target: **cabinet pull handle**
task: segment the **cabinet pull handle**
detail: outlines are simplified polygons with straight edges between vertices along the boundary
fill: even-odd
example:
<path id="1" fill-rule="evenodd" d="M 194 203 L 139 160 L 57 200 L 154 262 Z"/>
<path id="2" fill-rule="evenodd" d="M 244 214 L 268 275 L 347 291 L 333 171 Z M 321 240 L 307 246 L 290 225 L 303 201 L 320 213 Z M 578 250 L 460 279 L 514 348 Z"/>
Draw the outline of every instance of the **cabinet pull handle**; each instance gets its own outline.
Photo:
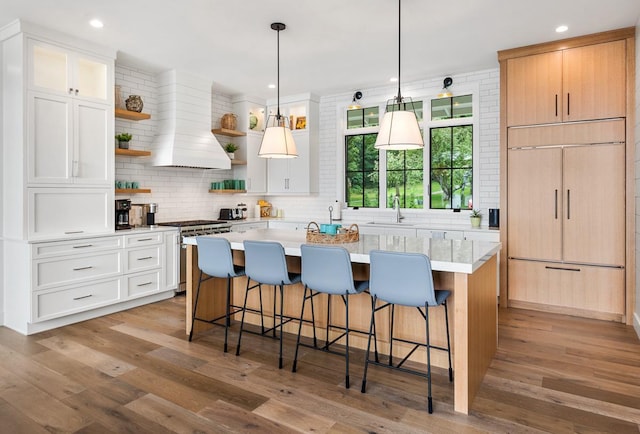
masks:
<path id="1" fill-rule="evenodd" d="M 77 230 L 79 231 L 65 231 L 65 234 L 71 234 L 82 233 L 85 231 L 81 230 Z"/>
<path id="2" fill-rule="evenodd" d="M 567 189 L 567 220 L 571 219 L 570 218 L 570 191 L 571 190 Z"/>
<path id="3" fill-rule="evenodd" d="M 154 257 L 150 256 L 146 256 L 148 257 L 143 257 L 137 258 L 138 261 L 151 259 Z"/>
<path id="4" fill-rule="evenodd" d="M 567 116 L 571 115 L 570 114 L 570 93 L 567 93 Z"/>
<path id="5" fill-rule="evenodd" d="M 558 114 L 558 94 L 555 94 L 555 115 L 557 118 Z"/>
<path id="6" fill-rule="evenodd" d="M 142 238 L 144 239 L 139 239 L 137 240 L 138 242 L 149 241 L 153 240 L 153 238 Z"/>
<path id="7" fill-rule="evenodd" d="M 78 248 L 86 248 L 94 246 L 91 244 L 86 244 L 84 245 L 78 245 L 71 247 L 75 249 Z"/>
<path id="8" fill-rule="evenodd" d="M 76 297 L 73 298 L 74 301 L 77 300 L 85 299 L 93 296 L 91 295 L 93 294 L 89 294 L 87 295 Z"/>
<path id="9" fill-rule="evenodd" d="M 558 217 L 558 189 L 555 189 L 555 218 L 557 221 Z"/>
<path id="10" fill-rule="evenodd" d="M 83 267 L 73 268 L 73 271 L 79 271 L 88 269 L 92 269 L 94 267 L 92 266 L 87 266 Z"/>
<path id="11" fill-rule="evenodd" d="M 573 268 L 561 267 L 545 266 L 546 269 L 552 270 L 571 271 L 575 272 L 579 272 L 582 270 L 580 269 Z"/>
<path id="12" fill-rule="evenodd" d="M 150 285 L 154 282 L 150 281 L 148 282 L 143 283 L 136 285 L 140 287 L 141 286 L 145 286 Z"/>

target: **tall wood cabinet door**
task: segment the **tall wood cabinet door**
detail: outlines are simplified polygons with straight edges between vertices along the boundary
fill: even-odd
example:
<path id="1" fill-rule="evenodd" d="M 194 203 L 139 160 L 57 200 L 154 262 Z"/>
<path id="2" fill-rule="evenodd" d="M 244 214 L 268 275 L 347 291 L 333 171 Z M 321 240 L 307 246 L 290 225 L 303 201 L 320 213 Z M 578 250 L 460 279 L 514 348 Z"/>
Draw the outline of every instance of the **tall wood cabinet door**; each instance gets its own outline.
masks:
<path id="1" fill-rule="evenodd" d="M 37 184 L 64 184 L 73 182 L 72 175 L 73 141 L 71 126 L 73 113 L 73 102 L 69 97 L 37 92 L 30 92 L 28 99 L 28 148 L 29 152 L 28 159 L 28 183 L 32 185 Z"/>
<path id="2" fill-rule="evenodd" d="M 580 147 L 569 147 L 564 149 L 564 261 L 573 262 L 623 266 L 625 261 L 625 152 L 623 143 L 614 145 L 595 145 Z"/>
<path id="3" fill-rule="evenodd" d="M 569 121 L 588 120 L 621 117 L 626 116 L 626 44 L 624 40 L 564 50 L 563 55 L 563 121 Z"/>
<path id="4" fill-rule="evenodd" d="M 543 259 L 551 261 L 562 259 L 562 148 L 540 148 L 539 149 L 515 150 L 511 148 L 508 152 L 508 255 L 513 258 L 530 259 Z"/>
<path id="5" fill-rule="evenodd" d="M 561 121 L 562 107 L 562 51 L 546 53 L 507 60 L 507 126 L 531 125 L 557 122 Z"/>

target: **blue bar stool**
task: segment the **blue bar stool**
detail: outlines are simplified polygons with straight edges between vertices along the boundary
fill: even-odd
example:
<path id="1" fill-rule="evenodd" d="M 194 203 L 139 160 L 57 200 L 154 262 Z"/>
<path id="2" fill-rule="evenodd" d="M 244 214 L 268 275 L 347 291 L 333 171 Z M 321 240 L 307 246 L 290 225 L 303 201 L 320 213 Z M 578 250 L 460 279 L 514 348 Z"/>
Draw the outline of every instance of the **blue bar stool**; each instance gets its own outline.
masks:
<path id="1" fill-rule="evenodd" d="M 359 294 L 368 288 L 369 281 L 354 281 L 349 253 L 345 248 L 336 246 L 301 245 L 302 271 L 302 281 L 305 287 L 300 317 L 300 321 L 292 372 L 296 372 L 297 366 L 298 350 L 300 345 L 323 350 L 345 356 L 345 387 L 350 388 L 349 373 L 349 294 Z M 324 347 L 318 348 L 315 330 L 315 319 L 313 305 L 313 298 L 322 293 L 328 294 L 327 327 L 327 339 Z M 346 311 L 345 320 L 345 328 L 331 325 L 329 316 L 331 295 L 339 295 L 344 303 Z M 305 304 L 307 300 L 311 300 L 311 306 L 313 330 L 313 346 L 300 343 Z M 346 349 L 344 353 L 330 350 L 330 345 L 343 338 L 344 336 Z M 331 328 L 338 328 L 345 331 L 330 342 L 329 340 L 329 332 Z"/>
<path id="2" fill-rule="evenodd" d="M 225 335 L 224 348 L 224 352 L 227 352 L 228 329 L 230 322 L 230 316 L 238 311 L 231 313 L 231 282 L 233 278 L 246 275 L 244 267 L 233 264 L 233 260 L 232 253 L 229 241 L 223 238 L 203 237 L 196 237 L 198 252 L 198 265 L 200 272 L 194 307 L 193 306 L 191 329 L 189 335 L 189 341 L 192 341 L 194 330 L 194 324 L 196 320 L 218 325 L 217 321 L 224 318 Z M 202 281 L 203 282 L 212 278 L 227 278 L 225 315 L 212 319 L 208 319 L 197 317 L 197 309 Z"/>
<path id="3" fill-rule="evenodd" d="M 431 265 L 429 257 L 423 254 L 413 253 L 404 253 L 373 250 L 370 254 L 370 292 L 373 297 L 373 304 L 362 385 L 362 394 L 366 389 L 367 366 L 371 363 L 426 377 L 428 381 L 428 412 L 433 413 L 433 407 L 431 385 L 431 348 L 448 352 L 449 370 L 449 380 L 453 381 L 447 302 L 451 292 L 447 290 L 434 290 L 433 279 Z M 397 305 L 416 307 L 425 321 L 426 343 L 413 342 L 393 337 L 394 306 Z M 375 313 L 391 305 L 391 320 L 389 360 L 388 364 L 369 359 L 372 332 L 375 326 Z M 446 326 L 447 344 L 446 348 L 431 345 L 429 331 L 429 308 L 440 306 L 444 305 Z M 413 352 L 421 346 L 426 347 L 427 361 L 427 373 L 402 367 L 404 363 Z M 393 364 L 393 340 L 399 341 L 415 345 L 398 364 Z M 378 299 L 386 303 L 378 307 L 374 307 Z"/>
<path id="4" fill-rule="evenodd" d="M 241 325 L 238 340 L 236 355 L 240 355 L 240 348 L 246 310 L 247 298 L 250 290 L 258 287 L 261 295 L 261 288 L 262 284 L 274 286 L 274 321 L 273 332 L 275 337 L 277 328 L 280 328 L 279 368 L 283 368 L 283 327 L 285 323 L 283 314 L 284 286 L 298 283 L 302 280 L 300 273 L 289 273 L 287 266 L 284 249 L 280 243 L 269 241 L 248 241 L 244 240 L 245 272 L 248 279 L 242 313 Z M 275 290 L 279 286 L 280 298 L 279 323 L 276 323 L 276 297 Z M 254 286 L 250 286 L 251 281 L 257 282 Z"/>

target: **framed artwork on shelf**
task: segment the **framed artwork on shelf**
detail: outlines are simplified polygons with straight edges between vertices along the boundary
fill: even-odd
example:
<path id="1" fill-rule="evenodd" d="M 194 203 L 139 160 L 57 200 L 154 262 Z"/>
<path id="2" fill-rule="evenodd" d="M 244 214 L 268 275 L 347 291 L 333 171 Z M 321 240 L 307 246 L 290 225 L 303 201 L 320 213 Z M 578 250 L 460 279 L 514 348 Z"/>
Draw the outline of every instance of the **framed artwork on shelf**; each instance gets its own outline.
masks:
<path id="1" fill-rule="evenodd" d="M 301 116 L 296 119 L 295 128 L 296 129 L 306 129 L 306 116 Z"/>

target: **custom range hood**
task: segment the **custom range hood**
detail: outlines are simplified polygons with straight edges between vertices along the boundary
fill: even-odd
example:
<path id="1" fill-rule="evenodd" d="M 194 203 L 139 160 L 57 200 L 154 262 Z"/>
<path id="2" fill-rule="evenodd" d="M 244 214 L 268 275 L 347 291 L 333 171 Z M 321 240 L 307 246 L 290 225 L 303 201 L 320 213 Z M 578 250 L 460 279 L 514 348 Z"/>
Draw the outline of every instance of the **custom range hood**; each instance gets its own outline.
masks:
<path id="1" fill-rule="evenodd" d="M 211 131 L 211 81 L 178 70 L 170 70 L 157 75 L 158 91 L 158 99 L 157 132 L 152 143 L 152 166 L 165 166 L 216 169 L 231 169 L 230 160 L 218 141 Z"/>

